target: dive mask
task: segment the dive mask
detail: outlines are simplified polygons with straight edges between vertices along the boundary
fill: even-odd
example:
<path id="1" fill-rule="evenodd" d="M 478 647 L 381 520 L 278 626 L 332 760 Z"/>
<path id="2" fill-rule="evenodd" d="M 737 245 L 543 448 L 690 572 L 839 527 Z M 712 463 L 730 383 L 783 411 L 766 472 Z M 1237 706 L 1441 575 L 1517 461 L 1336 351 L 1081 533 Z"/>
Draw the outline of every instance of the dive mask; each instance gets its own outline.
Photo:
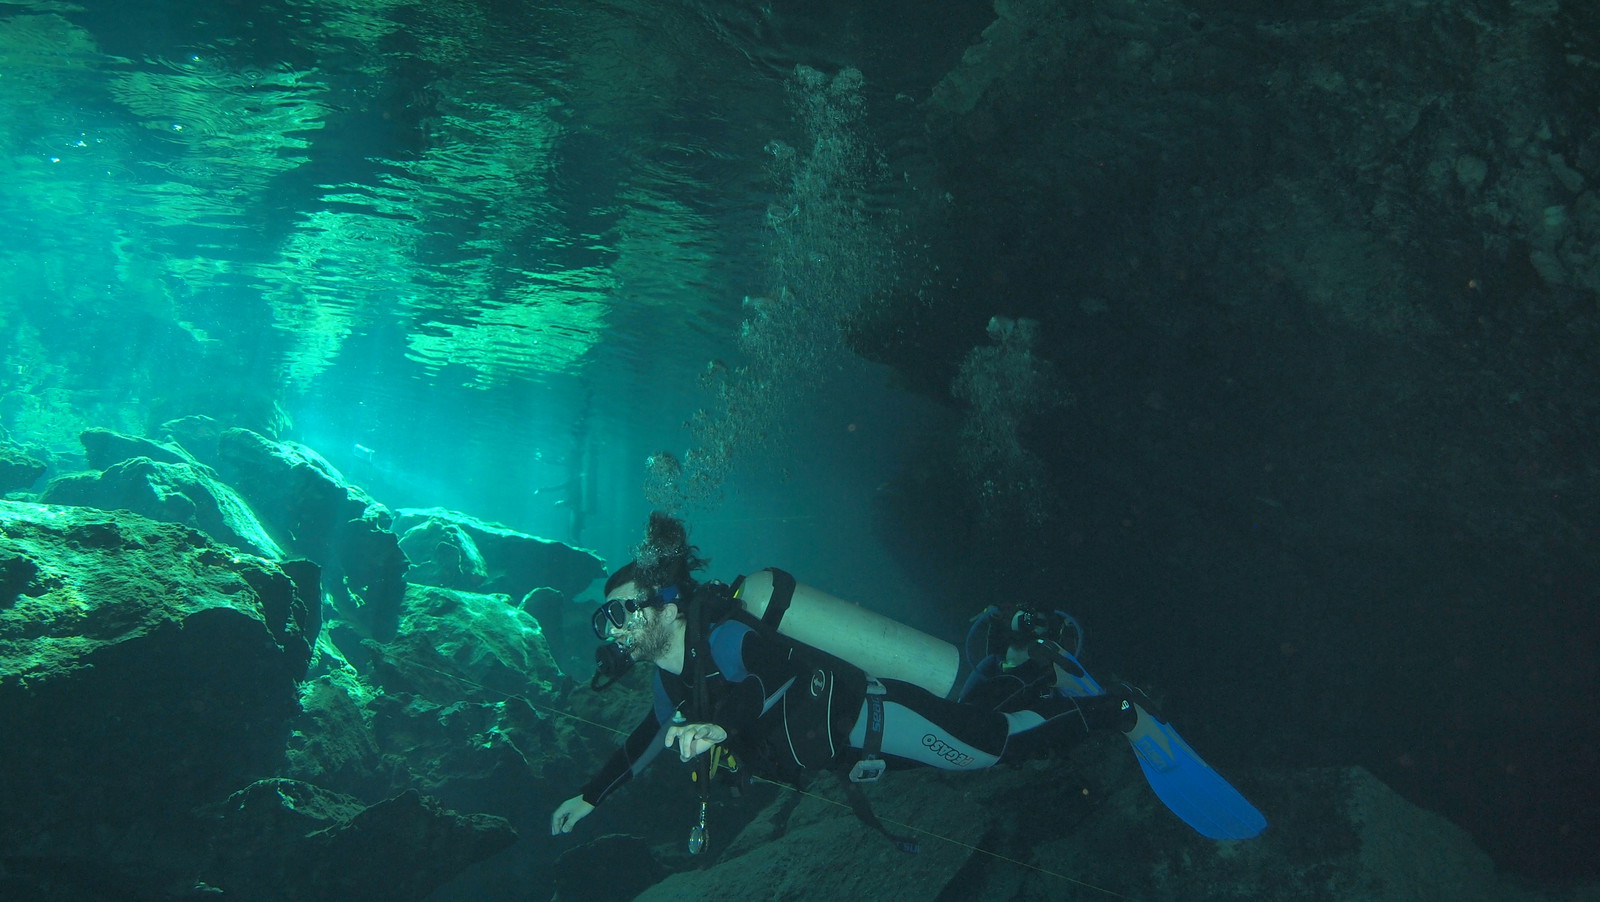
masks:
<path id="1" fill-rule="evenodd" d="M 657 592 L 653 592 L 642 599 L 617 599 L 603 602 L 592 616 L 591 624 L 597 639 L 610 640 L 610 628 L 623 629 L 632 615 L 647 608 L 663 606 L 677 601 L 680 594 L 677 586 L 667 586 Z"/>

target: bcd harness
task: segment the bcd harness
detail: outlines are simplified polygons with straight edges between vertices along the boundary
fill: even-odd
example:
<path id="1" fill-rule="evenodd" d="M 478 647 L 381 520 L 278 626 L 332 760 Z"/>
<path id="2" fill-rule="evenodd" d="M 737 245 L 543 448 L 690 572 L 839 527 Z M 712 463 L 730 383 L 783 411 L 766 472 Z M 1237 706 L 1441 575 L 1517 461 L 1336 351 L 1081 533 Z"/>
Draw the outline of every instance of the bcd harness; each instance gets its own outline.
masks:
<path id="1" fill-rule="evenodd" d="M 849 772 L 846 793 L 852 810 L 864 824 L 882 833 L 902 851 L 913 853 L 920 851 L 920 844 L 914 840 L 891 832 L 873 812 L 869 801 L 859 784 L 878 782 L 887 769 L 887 762 L 880 756 L 884 731 L 884 697 L 887 690 L 876 680 L 868 677 L 865 702 L 866 724 L 862 754 Z M 790 573 L 776 568 L 769 568 L 773 581 L 772 593 L 760 618 L 750 618 L 751 624 L 765 637 L 778 641 L 786 641 L 780 630 L 780 625 L 792 602 L 798 583 Z M 738 599 L 744 577 L 738 577 L 732 587 L 733 598 Z M 706 781 L 702 779 L 702 792 L 706 791 Z"/>
<path id="2" fill-rule="evenodd" d="M 887 763 L 880 757 L 884 725 L 883 696 L 886 690 L 875 680 L 869 679 L 866 700 L 866 733 L 862 755 L 847 775 L 851 783 L 876 783 L 886 771 Z M 796 578 L 787 572 L 776 568 L 769 568 L 773 581 L 772 594 L 759 621 L 759 627 L 764 636 L 779 637 L 781 623 L 792 602 L 798 584 Z M 737 599 L 743 577 L 735 582 L 734 595 Z"/>
<path id="3" fill-rule="evenodd" d="M 691 594 L 685 638 L 691 660 L 692 684 L 689 721 L 693 723 L 707 723 L 711 714 L 707 681 L 710 675 L 707 670 L 711 653 L 706 638 L 707 631 L 702 613 L 704 592 L 695 591 Z M 690 831 L 688 850 L 692 856 L 703 851 L 708 839 L 707 822 L 710 791 L 712 752 L 700 757 L 693 775 L 698 784 L 700 800 L 697 824 Z M 680 743 L 690 741 L 680 737 Z"/>
<path id="4" fill-rule="evenodd" d="M 687 718 L 681 709 L 674 716 L 674 723 L 712 724 L 713 712 L 709 696 L 709 680 L 721 674 L 711 669 L 715 662 L 710 643 L 709 619 L 718 615 L 719 624 L 728 613 L 721 604 L 714 613 L 707 614 L 705 600 L 709 589 L 728 599 L 736 599 L 742 576 L 731 588 L 719 582 L 711 582 L 690 592 L 684 642 L 688 650 L 691 681 Z M 741 774 L 741 764 L 733 752 L 720 744 L 715 744 L 705 754 L 699 757 L 690 778 L 696 782 L 700 799 L 698 817 L 690 833 L 688 848 L 690 854 L 698 854 L 705 849 L 708 839 L 707 824 L 711 785 L 718 772 Z M 790 594 L 794 591 L 792 576 Z"/>

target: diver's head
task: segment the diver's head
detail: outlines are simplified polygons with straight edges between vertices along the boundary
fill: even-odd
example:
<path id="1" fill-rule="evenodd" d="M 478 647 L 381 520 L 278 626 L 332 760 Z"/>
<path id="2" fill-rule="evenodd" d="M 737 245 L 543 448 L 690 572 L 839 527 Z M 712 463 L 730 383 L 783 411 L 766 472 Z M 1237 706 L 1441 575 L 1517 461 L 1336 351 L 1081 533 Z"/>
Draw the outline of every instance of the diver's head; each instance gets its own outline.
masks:
<path id="1" fill-rule="evenodd" d="M 596 659 L 604 662 L 608 657 L 612 663 L 652 662 L 676 672 L 681 666 L 682 645 L 685 627 L 680 586 L 669 586 L 655 592 L 644 592 L 636 582 L 629 581 L 614 587 L 591 621 L 597 635 L 616 649 L 607 653 L 604 645 Z"/>
<path id="2" fill-rule="evenodd" d="M 681 643 L 688 602 L 698 586 L 692 574 L 707 563 L 687 541 L 687 529 L 683 521 L 659 511 L 650 515 L 644 540 L 634 548 L 634 560 L 611 574 L 605 585 L 605 601 L 592 617 L 592 626 L 597 637 L 609 643 L 596 652 L 602 666 L 650 660 L 673 669 L 678 663 L 669 660 L 676 643 Z"/>
<path id="3" fill-rule="evenodd" d="M 646 620 L 660 619 L 670 621 L 682 619 L 684 602 L 692 588 L 675 585 L 648 592 L 642 589 L 636 580 L 627 580 L 615 585 L 608 584 L 605 600 L 592 616 L 591 624 L 597 638 L 616 642 L 626 647 L 625 635 L 636 632 Z"/>

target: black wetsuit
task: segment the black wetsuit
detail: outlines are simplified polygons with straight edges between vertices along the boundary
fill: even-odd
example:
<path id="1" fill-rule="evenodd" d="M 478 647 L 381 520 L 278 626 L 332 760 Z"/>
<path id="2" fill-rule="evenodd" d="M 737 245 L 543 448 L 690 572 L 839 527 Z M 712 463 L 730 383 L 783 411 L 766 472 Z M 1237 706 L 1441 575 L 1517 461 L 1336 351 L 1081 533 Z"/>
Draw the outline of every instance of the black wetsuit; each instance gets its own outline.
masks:
<path id="1" fill-rule="evenodd" d="M 767 635 L 739 618 L 716 624 L 709 637 L 711 664 L 707 669 L 709 713 L 697 718 L 690 708 L 693 669 L 687 652 L 682 676 L 656 668 L 653 708 L 581 792 L 584 801 L 596 805 L 646 767 L 665 747 L 665 733 L 679 710 L 689 722 L 712 722 L 729 732 L 725 745 L 758 774 L 792 780 L 798 770 L 855 762 L 866 744 L 868 693 L 879 696 L 883 704 L 882 754 L 886 759 L 953 769 L 976 769 L 1034 754 L 1046 745 L 1085 735 L 1090 728 L 1115 725 L 1112 698 L 1070 699 L 1049 691 L 1020 702 L 1012 712 L 942 699 L 909 682 L 871 679 L 857 668 L 810 647 Z"/>

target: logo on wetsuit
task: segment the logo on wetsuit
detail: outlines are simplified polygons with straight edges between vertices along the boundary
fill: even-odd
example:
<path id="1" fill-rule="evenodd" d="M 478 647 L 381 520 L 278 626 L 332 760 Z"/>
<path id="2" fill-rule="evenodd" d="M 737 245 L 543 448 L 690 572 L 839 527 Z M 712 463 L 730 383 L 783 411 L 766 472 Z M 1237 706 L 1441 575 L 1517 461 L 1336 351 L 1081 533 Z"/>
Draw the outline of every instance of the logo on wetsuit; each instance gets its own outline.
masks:
<path id="1" fill-rule="evenodd" d="M 929 733 L 922 738 L 922 744 L 937 756 L 959 767 L 967 767 L 975 761 L 974 757 L 959 750 L 933 734 Z"/>

